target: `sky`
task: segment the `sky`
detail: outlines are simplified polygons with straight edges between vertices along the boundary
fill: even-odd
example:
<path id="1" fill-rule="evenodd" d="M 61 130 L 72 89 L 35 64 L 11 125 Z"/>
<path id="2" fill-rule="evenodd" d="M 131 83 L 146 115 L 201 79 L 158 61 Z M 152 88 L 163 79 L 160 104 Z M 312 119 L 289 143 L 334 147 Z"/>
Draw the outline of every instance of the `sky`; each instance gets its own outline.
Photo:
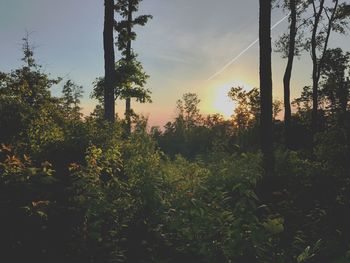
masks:
<path id="1" fill-rule="evenodd" d="M 153 14 L 153 18 L 146 26 L 135 29 L 138 35 L 133 47 L 150 78 L 146 86 L 152 91 L 152 104 L 140 104 L 133 102 L 135 112 L 148 116 L 150 125 L 163 125 L 174 118 L 176 114 L 176 102 L 186 92 L 196 93 L 201 100 L 200 109 L 203 114 L 221 113 L 228 118 L 233 111 L 234 105 L 226 95 L 231 86 L 242 85 L 248 89 L 259 86 L 259 52 L 257 44 L 253 46 L 223 72 L 211 79 L 211 77 L 258 38 L 258 0 L 145 0 L 141 2 L 139 14 Z M 104 9 L 103 0 L 0 0 L 0 71 L 7 72 L 21 65 L 21 40 L 27 30 L 35 47 L 35 57 L 45 72 L 50 73 L 52 77 L 61 76 L 64 80 L 71 79 L 84 87 L 84 97 L 82 101 L 83 113 L 88 114 L 97 103 L 89 98 L 95 78 L 103 75 L 104 70 L 103 53 L 103 21 Z M 295 63 L 292 82 L 292 97 L 298 97 L 302 87 L 310 84 L 312 66 L 309 54 L 305 53 Z M 274 98 L 283 99 L 282 80 L 286 61 L 277 53 L 273 53 L 273 80 Z M 349 51 L 350 36 L 332 35 L 330 47 L 339 47 Z M 287 19 L 272 30 L 272 41 L 277 40 L 280 35 L 287 30 Z M 272 13 L 272 25 L 282 19 L 286 14 L 275 8 Z M 124 101 L 117 101 L 116 105 L 119 116 L 123 116 Z M 62 86 L 53 87 L 52 94 L 59 96 Z M 116 50 L 116 58 L 121 56 Z"/>

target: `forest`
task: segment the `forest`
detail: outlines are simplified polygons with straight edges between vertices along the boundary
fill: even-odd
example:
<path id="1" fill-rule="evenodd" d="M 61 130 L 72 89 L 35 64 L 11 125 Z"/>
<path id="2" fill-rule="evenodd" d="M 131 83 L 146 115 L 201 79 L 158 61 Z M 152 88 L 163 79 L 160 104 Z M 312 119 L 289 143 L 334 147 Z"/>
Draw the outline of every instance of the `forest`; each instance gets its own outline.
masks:
<path id="1" fill-rule="evenodd" d="M 153 18 L 138 11 L 143 0 L 104 0 L 104 23 L 103 36 L 104 76 L 97 76 L 91 98 L 99 103 L 89 115 L 82 113 L 81 104 L 84 88 L 74 81 L 51 77 L 38 62 L 28 33 L 22 40 L 22 66 L 0 74 L 0 262 L 9 263 L 25 262 L 110 263 L 115 262 L 154 263 L 350 263 L 350 53 L 332 44 L 333 34 L 349 34 L 350 3 L 339 0 L 259 0 L 259 46 L 260 86 L 249 90 L 239 86 L 232 87 L 227 95 L 235 103 L 230 120 L 219 114 L 203 114 L 199 108 L 200 98 L 195 92 L 181 93 L 176 104 L 176 116 L 163 127 L 150 127 L 147 118 L 133 111 L 133 102 L 150 103 L 153 95 L 146 85 L 148 77 L 133 47 L 137 33 Z M 294 61 L 302 55 L 313 61 L 310 76 L 311 85 L 303 87 L 297 98 L 291 97 Z M 283 101 L 273 100 L 271 55 L 277 51 L 285 59 L 283 82 Z M 271 39 L 271 13 L 273 8 L 282 9 L 288 16 L 288 30 L 275 43 Z M 125 102 L 125 116 L 117 116 L 115 106 L 117 100 Z M 60 84 L 63 90 L 59 96 L 52 95 L 51 88 Z"/>

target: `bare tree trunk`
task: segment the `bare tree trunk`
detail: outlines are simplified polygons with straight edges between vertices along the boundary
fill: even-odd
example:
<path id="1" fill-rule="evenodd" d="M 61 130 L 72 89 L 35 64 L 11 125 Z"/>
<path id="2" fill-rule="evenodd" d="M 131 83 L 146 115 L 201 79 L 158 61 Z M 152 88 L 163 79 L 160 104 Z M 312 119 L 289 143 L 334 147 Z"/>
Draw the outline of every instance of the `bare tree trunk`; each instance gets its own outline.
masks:
<path id="1" fill-rule="evenodd" d="M 128 40 L 126 50 L 126 59 L 127 63 L 130 63 L 132 60 L 131 39 L 132 23 L 133 18 L 132 17 L 132 2 L 133 1 L 129 0 L 128 7 L 128 21 L 127 26 Z M 132 98 L 128 97 L 126 99 L 126 108 L 125 112 L 126 124 L 126 133 L 129 135 L 131 132 L 131 111 L 132 113 L 131 106 L 131 99 Z"/>
<path id="2" fill-rule="evenodd" d="M 113 33 L 114 17 L 114 0 L 104 0 L 105 7 L 105 11 L 104 30 L 103 34 L 104 48 L 104 61 L 105 75 L 104 98 L 104 118 L 111 122 L 115 122 L 115 101 L 114 96 L 115 74 L 115 64 L 114 41 Z"/>
<path id="3" fill-rule="evenodd" d="M 318 88 L 319 78 L 317 72 L 318 74 L 318 67 L 319 67 L 317 55 L 317 32 L 321 16 L 323 11 L 324 5 L 324 0 L 321 0 L 320 3 L 319 9 L 317 12 L 315 1 L 312 1 L 313 8 L 315 17 L 313 27 L 311 41 L 311 53 L 313 65 L 312 76 L 313 87 L 312 90 L 312 98 L 313 102 L 312 113 L 311 127 L 313 136 L 316 134 L 318 125 Z"/>
<path id="4" fill-rule="evenodd" d="M 284 88 L 284 106 L 285 110 L 284 114 L 285 126 L 285 143 L 287 148 L 291 148 L 291 133 L 290 129 L 291 117 L 290 91 L 290 85 L 292 72 L 295 53 L 295 47 L 297 30 L 296 26 L 297 20 L 297 11 L 296 0 L 290 0 L 289 7 L 291 12 L 290 16 L 291 20 L 290 24 L 289 43 L 288 60 L 283 80 Z"/>
<path id="5" fill-rule="evenodd" d="M 263 155 L 263 163 L 266 177 L 271 177 L 274 173 L 274 165 L 273 142 L 273 113 L 272 82 L 272 76 L 271 55 L 272 51 L 271 42 L 271 0 L 260 0 L 259 19 L 259 33 L 260 55 L 260 82 L 261 104 L 261 147 Z"/>

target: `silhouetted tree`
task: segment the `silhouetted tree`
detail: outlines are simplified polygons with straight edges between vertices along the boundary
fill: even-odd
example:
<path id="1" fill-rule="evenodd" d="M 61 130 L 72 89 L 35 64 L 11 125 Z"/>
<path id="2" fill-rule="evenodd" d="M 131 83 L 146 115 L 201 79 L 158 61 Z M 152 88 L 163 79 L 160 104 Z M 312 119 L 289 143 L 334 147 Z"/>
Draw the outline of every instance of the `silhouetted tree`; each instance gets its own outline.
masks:
<path id="1" fill-rule="evenodd" d="M 329 40 L 332 30 L 341 33 L 345 33 L 344 28 L 347 23 L 346 19 L 348 16 L 348 7 L 346 3 L 339 4 L 339 0 L 332 1 L 332 5 L 328 8 L 325 4 L 325 0 L 312 0 L 313 20 L 312 18 L 311 26 L 312 34 L 309 40 L 306 41 L 306 49 L 310 51 L 313 64 L 312 77 L 312 94 L 313 102 L 311 126 L 313 135 L 318 131 L 318 101 L 319 83 L 325 55 L 328 48 Z"/>
<path id="2" fill-rule="evenodd" d="M 115 69 L 115 63 L 114 40 L 113 32 L 114 20 L 114 0 L 105 0 L 104 3 L 105 7 L 104 28 L 103 36 L 104 48 L 104 66 L 105 70 L 104 93 L 104 118 L 111 122 L 115 122 L 115 101 L 114 97 L 115 81 L 116 74 Z"/>
<path id="3" fill-rule="evenodd" d="M 227 95 L 235 102 L 236 106 L 234 112 L 232 116 L 234 126 L 237 131 L 244 131 L 252 127 L 259 120 L 260 114 L 260 93 L 258 89 L 254 88 L 249 91 L 244 90 L 244 88 L 240 87 L 232 87 Z"/>
<path id="4" fill-rule="evenodd" d="M 115 22 L 115 29 L 118 33 L 117 45 L 123 56 L 119 63 L 116 70 L 121 74 L 121 79 L 118 80 L 119 92 L 121 94 L 121 98 L 125 98 L 126 102 L 125 116 L 127 128 L 126 128 L 128 135 L 131 131 L 131 118 L 132 114 L 131 103 L 131 98 L 133 97 L 142 102 L 150 101 L 149 90 L 143 88 L 148 77 L 144 72 L 141 63 L 136 60 L 136 55 L 132 49 L 132 41 L 136 39 L 136 34 L 132 29 L 137 25 L 144 26 L 152 16 L 148 15 L 142 15 L 135 18 L 134 19 L 133 14 L 138 11 L 139 3 L 143 0 L 118 0 L 115 7 L 116 11 L 121 16 L 121 20 Z"/>
<path id="5" fill-rule="evenodd" d="M 300 0 L 285 0 L 283 3 L 283 8 L 289 11 L 289 33 L 282 36 L 276 44 L 277 50 L 282 53 L 282 57 L 287 58 L 287 63 L 283 79 L 284 93 L 284 115 L 285 127 L 284 131 L 286 148 L 290 148 L 290 142 L 291 132 L 290 128 L 291 122 L 291 104 L 290 100 L 291 80 L 293 67 L 294 57 L 299 54 L 300 39 L 298 39 L 298 30 L 299 28 L 297 24 L 300 20 L 300 16 L 303 11 L 305 11 L 307 4 Z"/>
<path id="6" fill-rule="evenodd" d="M 346 71 L 350 69 L 350 53 L 345 51 L 345 54 L 341 48 L 337 48 L 335 49 L 328 49 L 324 56 L 324 60 L 323 65 L 321 69 L 321 79 L 322 79 L 320 92 L 324 96 L 327 101 L 327 107 L 331 112 L 331 114 L 337 114 L 342 119 L 347 110 L 349 98 L 349 88 L 347 84 L 346 77 Z"/>
<path id="7" fill-rule="evenodd" d="M 273 115 L 272 78 L 271 55 L 272 51 L 271 44 L 271 0 L 260 0 L 259 17 L 259 33 L 260 55 L 260 83 L 261 105 L 261 147 L 263 155 L 263 164 L 266 177 L 271 177 L 274 173 L 274 165 L 273 142 Z"/>

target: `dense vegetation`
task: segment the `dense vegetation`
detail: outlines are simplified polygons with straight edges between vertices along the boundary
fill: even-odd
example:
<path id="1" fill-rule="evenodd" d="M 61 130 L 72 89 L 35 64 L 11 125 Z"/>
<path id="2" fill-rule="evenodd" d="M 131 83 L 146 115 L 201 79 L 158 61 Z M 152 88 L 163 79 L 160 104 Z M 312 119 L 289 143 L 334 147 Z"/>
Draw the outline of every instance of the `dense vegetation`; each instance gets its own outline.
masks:
<path id="1" fill-rule="evenodd" d="M 1 262 L 132 262 L 161 262 L 165 263 L 188 262 L 267 262 L 320 262 L 341 263 L 350 262 L 350 131 L 349 82 L 345 77 L 350 68 L 350 54 L 340 49 L 327 49 L 323 57 L 317 99 L 317 133 L 313 126 L 313 87 L 305 87 L 300 97 L 292 102 L 296 111 L 290 117 L 286 139 L 285 123 L 277 118 L 282 106 L 281 102 L 275 101 L 272 108 L 274 146 L 273 186 L 260 183 L 265 175 L 263 154 L 260 149 L 261 118 L 261 91 L 255 88 L 248 92 L 241 87 L 232 87 L 228 95 L 237 104 L 230 121 L 217 114 L 206 116 L 201 114 L 198 105 L 200 101 L 196 94 L 186 93 L 177 103 L 178 116 L 164 126 L 164 130 L 157 127 L 148 128 L 147 119 L 132 112 L 128 107 L 126 119 L 111 120 L 104 110 L 103 98 L 104 78 L 98 79 L 93 96 L 99 98 L 101 102 L 89 116 L 82 116 L 80 109 L 81 87 L 70 80 L 63 83 L 61 79 L 53 79 L 38 66 L 26 37 L 23 48 L 23 66 L 8 73 L 0 72 L 0 240 Z M 135 97 L 145 101 L 150 99 L 148 90 L 144 90 L 146 75 L 130 49 L 116 66 L 114 74 L 126 72 L 117 84 L 122 88 L 112 94 L 127 99 Z M 53 85 L 62 85 L 62 95 L 58 97 L 51 96 L 50 89 Z M 128 36 L 119 39 L 121 50 L 128 49 Z M 123 22 L 118 29 L 126 35 L 130 28 Z M 120 1 L 119 8 L 127 18 L 125 1 Z M 149 16 L 141 16 L 140 25 L 146 23 Z"/>

